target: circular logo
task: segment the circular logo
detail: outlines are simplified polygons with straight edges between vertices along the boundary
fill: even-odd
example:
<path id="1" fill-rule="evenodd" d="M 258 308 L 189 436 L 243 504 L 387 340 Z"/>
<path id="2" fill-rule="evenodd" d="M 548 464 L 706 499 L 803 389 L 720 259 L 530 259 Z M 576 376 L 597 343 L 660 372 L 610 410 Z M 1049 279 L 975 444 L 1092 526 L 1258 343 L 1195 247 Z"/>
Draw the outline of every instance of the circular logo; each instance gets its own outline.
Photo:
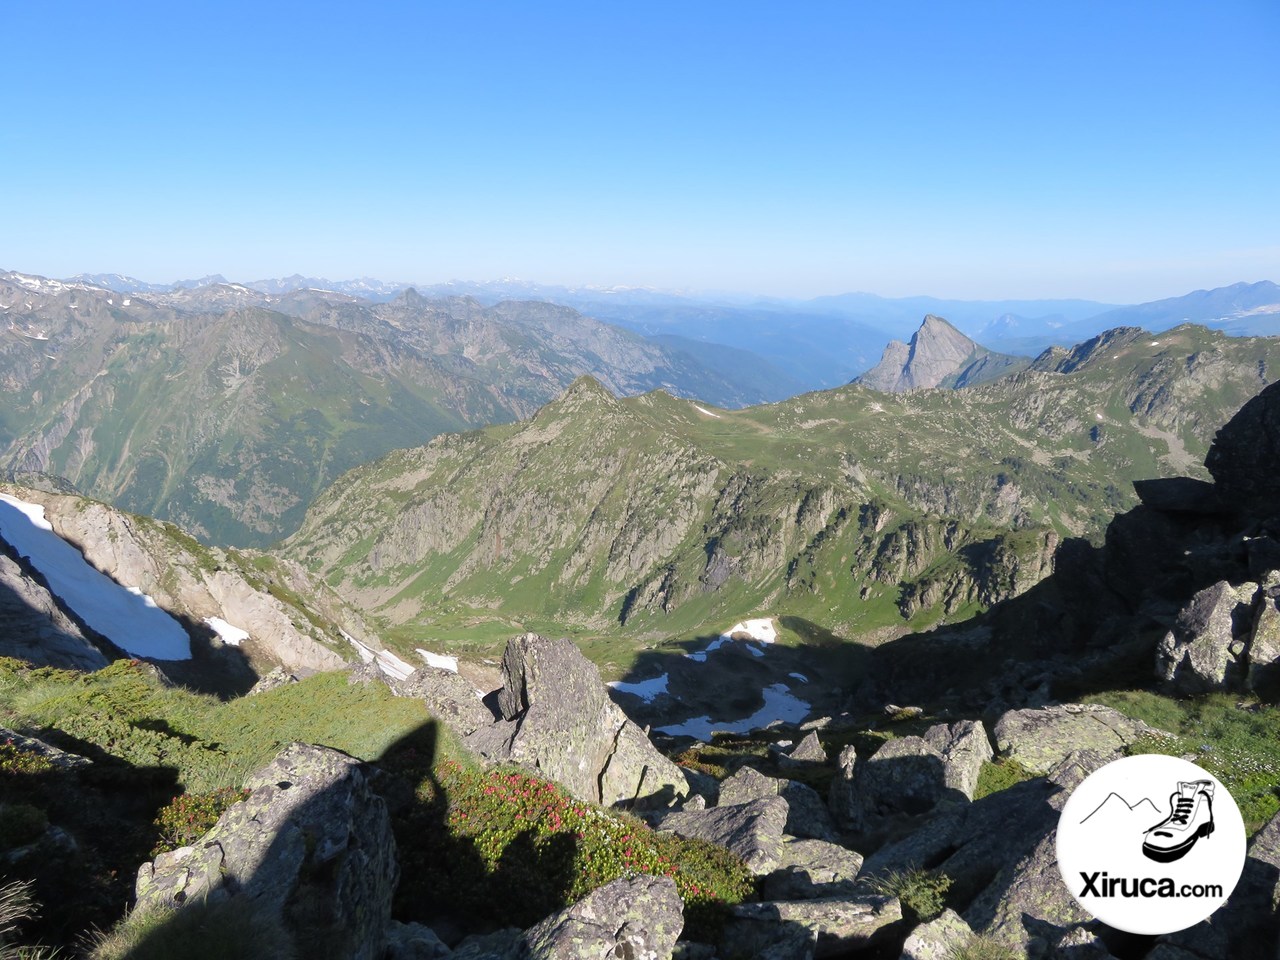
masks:
<path id="1" fill-rule="evenodd" d="M 1058 866 L 1068 888 L 1082 908 L 1111 927 L 1132 933 L 1155 935 L 1174 932 L 1201 922 L 1225 902 L 1239 880 L 1246 853 L 1245 827 L 1235 801 L 1216 778 L 1190 761 L 1166 755 L 1139 755 L 1116 760 L 1091 773 L 1071 794 L 1060 816 L 1056 839 Z"/>

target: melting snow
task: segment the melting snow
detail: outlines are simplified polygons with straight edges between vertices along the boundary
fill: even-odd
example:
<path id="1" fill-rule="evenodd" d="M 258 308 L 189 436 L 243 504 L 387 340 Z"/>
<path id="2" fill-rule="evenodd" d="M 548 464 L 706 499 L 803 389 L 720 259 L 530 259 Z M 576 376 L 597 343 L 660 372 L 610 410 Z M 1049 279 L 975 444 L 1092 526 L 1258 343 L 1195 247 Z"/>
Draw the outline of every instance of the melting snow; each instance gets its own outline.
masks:
<path id="1" fill-rule="evenodd" d="M 203 621 L 215 631 L 224 643 L 234 646 L 238 646 L 245 640 L 250 639 L 250 633 L 218 617 L 206 617 Z"/>
<path id="2" fill-rule="evenodd" d="M 341 631 L 344 638 L 355 647 L 363 663 L 375 663 L 384 674 L 395 679 L 405 679 L 414 672 L 414 668 L 389 651 L 383 650 L 374 650 L 357 640 L 345 631 Z"/>
<path id="3" fill-rule="evenodd" d="M 148 596 L 135 588 L 123 586 L 90 566 L 81 553 L 56 534 L 45 516 L 44 507 L 0 493 L 0 534 L 44 576 L 51 591 L 68 606 L 90 627 L 131 655 L 166 660 L 191 659 L 190 640 L 184 628 Z"/>
<path id="4" fill-rule="evenodd" d="M 436 654 L 420 648 L 415 648 L 417 653 L 422 656 L 428 665 L 434 667 L 446 670 L 454 673 L 458 673 L 458 660 L 456 656 L 451 656 Z"/>
<path id="5" fill-rule="evenodd" d="M 668 674 L 663 675 L 643 681 L 635 682 L 613 681 L 608 682 L 607 686 L 615 690 L 637 696 L 645 702 L 650 703 L 659 695 L 668 693 Z"/>
<path id="6" fill-rule="evenodd" d="M 756 618 L 737 623 L 700 651 L 686 654 L 688 658 L 698 662 L 705 662 L 708 654 L 734 639 L 735 634 L 745 633 L 753 640 L 766 644 L 774 643 L 778 636 L 771 618 Z M 761 656 L 763 652 L 747 646 L 756 656 Z"/>
<path id="7" fill-rule="evenodd" d="M 706 409 L 699 405 L 694 404 L 695 409 L 704 414 L 713 418 L 720 419 L 720 415 Z"/>
<path id="8" fill-rule="evenodd" d="M 748 717 L 738 720 L 714 721 L 706 716 L 691 719 L 683 723 L 656 728 L 657 732 L 673 736 L 689 736 L 703 742 L 708 742 L 715 731 L 745 733 L 764 727 L 773 722 L 799 723 L 810 713 L 810 705 L 791 694 L 788 686 L 778 683 L 765 688 L 763 692 L 764 704 L 758 711 Z"/>
<path id="9" fill-rule="evenodd" d="M 798 680 L 804 683 L 808 683 L 809 681 L 805 675 L 798 673 L 793 672 L 789 674 L 790 677 Z"/>

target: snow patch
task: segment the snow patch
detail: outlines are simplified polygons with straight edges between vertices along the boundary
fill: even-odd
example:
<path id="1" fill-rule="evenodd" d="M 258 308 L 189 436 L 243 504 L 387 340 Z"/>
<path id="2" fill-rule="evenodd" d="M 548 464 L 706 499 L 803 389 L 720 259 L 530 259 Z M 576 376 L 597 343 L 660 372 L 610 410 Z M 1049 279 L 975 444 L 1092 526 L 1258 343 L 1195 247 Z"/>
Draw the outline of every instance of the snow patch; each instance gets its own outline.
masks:
<path id="1" fill-rule="evenodd" d="M 696 404 L 693 404 L 696 410 L 704 414 L 713 418 L 720 419 L 721 416 Z"/>
<path id="2" fill-rule="evenodd" d="M 777 721 L 794 724 L 803 721 L 810 711 L 810 705 L 794 696 L 786 685 L 779 683 L 763 689 L 764 705 L 749 717 L 728 721 L 715 721 L 706 716 L 694 718 L 679 724 L 656 728 L 657 732 L 673 736 L 688 736 L 703 742 L 708 742 L 714 732 L 748 733 Z"/>
<path id="3" fill-rule="evenodd" d="M 684 655 L 696 662 L 706 662 L 707 655 L 734 639 L 736 634 L 746 634 L 752 640 L 765 644 L 771 644 L 777 641 L 777 632 L 771 618 L 756 618 L 737 623 L 701 650 Z M 747 648 L 757 656 L 762 656 L 764 652 L 751 648 L 749 644 Z"/>
<path id="4" fill-rule="evenodd" d="M 81 553 L 55 533 L 41 506 L 0 493 L 0 534 L 45 577 L 51 592 L 70 608 L 91 628 L 131 655 L 164 660 L 191 659 L 190 640 L 184 628 L 169 614 L 157 606 L 153 599 L 134 587 L 122 585 L 89 565 Z"/>
<path id="5" fill-rule="evenodd" d="M 789 674 L 790 677 L 798 680 L 804 683 L 809 683 L 808 679 L 805 675 L 798 673 L 794 672 Z"/>
<path id="6" fill-rule="evenodd" d="M 234 646 L 238 646 L 245 640 L 250 639 L 250 634 L 241 628 L 237 627 L 218 617 L 206 617 L 203 621 L 217 633 L 223 643 Z"/>
<path id="7" fill-rule="evenodd" d="M 420 648 L 415 648 L 417 653 L 424 659 L 428 666 L 446 670 L 454 673 L 458 673 L 458 660 L 456 656 L 452 656 L 436 654 Z"/>
<path id="8" fill-rule="evenodd" d="M 406 679 L 414 672 L 414 668 L 389 651 L 383 650 L 375 650 L 357 640 L 345 631 L 341 631 L 343 637 L 354 646 L 363 663 L 375 663 L 382 673 L 394 679 L 402 680 Z"/>
<path id="9" fill-rule="evenodd" d="M 663 674 L 657 677 L 642 681 L 635 682 L 613 681 L 608 682 L 607 686 L 619 692 L 631 694 L 638 697 L 646 703 L 651 703 L 657 696 L 668 693 L 668 684 L 669 678 L 667 674 Z"/>

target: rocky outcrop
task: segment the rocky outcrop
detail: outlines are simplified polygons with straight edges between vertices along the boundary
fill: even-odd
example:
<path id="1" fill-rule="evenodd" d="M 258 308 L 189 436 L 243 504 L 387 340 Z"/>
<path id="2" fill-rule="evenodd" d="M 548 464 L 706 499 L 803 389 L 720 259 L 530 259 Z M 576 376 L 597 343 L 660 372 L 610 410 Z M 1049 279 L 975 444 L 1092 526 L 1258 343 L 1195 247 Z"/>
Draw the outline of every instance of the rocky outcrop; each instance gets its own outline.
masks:
<path id="1" fill-rule="evenodd" d="M 525 933 L 527 956 L 541 960 L 596 960 L 603 957 L 632 958 L 636 960 L 669 960 L 683 926 L 683 905 L 672 879 L 643 876 L 616 880 L 599 888 L 574 905 L 547 918 Z"/>
<path id="2" fill-rule="evenodd" d="M 432 716 L 441 721 L 461 736 L 470 735 L 480 728 L 493 724 L 495 715 L 484 704 L 477 690 L 457 672 L 427 665 L 418 668 L 405 680 L 388 679 L 388 683 L 397 695 L 423 700 Z"/>
<path id="3" fill-rule="evenodd" d="M 1129 719 L 1114 709 L 1094 704 L 1065 704 L 1040 708 L 1010 711 L 1001 716 L 992 731 L 1000 756 L 1014 759 L 1026 769 L 1039 774 L 1046 774 L 1071 754 L 1080 751 L 1088 751 L 1107 761 L 1121 757 L 1125 747 L 1141 737 L 1162 734 L 1142 722 Z"/>
<path id="4" fill-rule="evenodd" d="M 374 960 L 380 956 L 398 873 L 395 842 L 385 803 L 370 787 L 362 763 L 336 750 L 296 743 L 287 746 L 274 761 L 247 779 L 248 799 L 232 806 L 197 844 L 163 854 L 140 868 L 136 883 L 137 909 L 241 898 L 280 920 L 298 945 L 299 955 L 347 960 Z"/>
<path id="5" fill-rule="evenodd" d="M 812 839 L 791 839 L 784 842 L 780 849 L 780 866 L 765 877 L 762 889 L 764 900 L 826 899 L 852 896 L 856 891 L 856 880 L 863 862 L 863 857 L 854 851 L 835 843 Z"/>
<path id="6" fill-rule="evenodd" d="M 687 794 L 690 788 L 681 770 L 655 748 L 646 735 L 612 702 L 595 666 L 568 639 L 550 640 L 535 634 L 523 634 L 509 641 L 503 659 L 503 686 L 496 699 L 503 718 L 476 728 L 467 738 L 467 743 L 490 761 L 520 764 L 564 785 L 575 797 L 607 805 L 637 802 L 648 805 L 663 805 Z"/>
<path id="7" fill-rule="evenodd" d="M 848 803 L 842 811 L 844 822 L 852 829 L 858 831 L 873 831 L 879 828 L 881 821 L 927 813 L 946 797 L 965 799 L 960 791 L 949 789 L 946 782 L 946 764 L 942 755 L 922 737 L 908 736 L 888 740 L 866 761 L 857 766 L 848 793 Z"/>
<path id="8" fill-rule="evenodd" d="M 749 903 L 734 906 L 722 939 L 724 953 L 730 956 L 760 956 L 782 937 L 788 937 L 791 929 L 800 928 L 814 944 L 812 956 L 818 960 L 826 957 L 843 956 L 889 939 L 893 926 L 902 920 L 901 905 L 896 898 L 867 895 L 853 898 Z"/>
<path id="9" fill-rule="evenodd" d="M 973 799 L 983 763 L 991 760 L 994 754 L 991 745 L 981 721 L 964 720 L 949 724 L 937 724 L 927 729 L 922 737 L 942 758 L 944 765 L 944 784 L 947 789 L 959 791 L 966 799 Z"/>
<path id="10" fill-rule="evenodd" d="M 1178 615 L 1173 627 L 1158 644 L 1156 654 L 1156 673 L 1172 690 L 1192 694 L 1239 687 L 1247 670 L 1245 655 L 1252 602 L 1258 584 L 1247 583 L 1238 588 L 1223 580 L 1196 593 Z"/>
<path id="11" fill-rule="evenodd" d="M 782 846 L 788 809 L 785 801 L 778 796 L 734 805 L 702 810 L 689 810 L 665 814 L 657 822 L 657 829 L 684 837 L 701 839 L 723 846 L 740 857 L 754 874 L 764 877 L 782 864 Z"/>
<path id="12" fill-rule="evenodd" d="M 1267 518 L 1274 517 L 1280 509 L 1280 476 L 1275 467 L 1280 461 L 1280 388 L 1273 384 L 1247 402 L 1231 420 L 1219 430 L 1205 459 L 1205 465 L 1215 481 L 1218 493 L 1222 500 L 1244 515 Z"/>
<path id="13" fill-rule="evenodd" d="M 787 802 L 788 810 L 785 832 L 794 837 L 823 840 L 834 840 L 836 831 L 830 815 L 821 798 L 814 789 L 800 782 L 769 777 L 748 766 L 744 766 L 720 784 L 718 805 L 730 806 L 768 797 L 779 796 Z"/>

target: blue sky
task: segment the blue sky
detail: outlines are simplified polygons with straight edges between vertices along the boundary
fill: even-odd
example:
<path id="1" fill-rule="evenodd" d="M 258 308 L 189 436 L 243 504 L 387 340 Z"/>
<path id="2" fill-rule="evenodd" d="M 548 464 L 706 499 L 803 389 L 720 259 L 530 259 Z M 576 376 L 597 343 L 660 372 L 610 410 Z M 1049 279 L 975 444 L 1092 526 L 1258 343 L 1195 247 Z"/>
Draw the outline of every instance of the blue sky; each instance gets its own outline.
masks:
<path id="1" fill-rule="evenodd" d="M 6 4 L 0 140 L 0 267 L 58 276 L 117 271 L 157 282 L 217 272 L 242 281 L 298 273 L 339 279 L 362 275 L 427 282 L 514 276 L 545 283 L 622 285 L 804 297 L 848 291 L 975 298 L 1077 296 L 1123 303 L 1239 281 L 1280 278 L 1280 2 L 1127 2 L 635 3 L 423 3 L 405 4 L 78 3 L 14 0 Z"/>

